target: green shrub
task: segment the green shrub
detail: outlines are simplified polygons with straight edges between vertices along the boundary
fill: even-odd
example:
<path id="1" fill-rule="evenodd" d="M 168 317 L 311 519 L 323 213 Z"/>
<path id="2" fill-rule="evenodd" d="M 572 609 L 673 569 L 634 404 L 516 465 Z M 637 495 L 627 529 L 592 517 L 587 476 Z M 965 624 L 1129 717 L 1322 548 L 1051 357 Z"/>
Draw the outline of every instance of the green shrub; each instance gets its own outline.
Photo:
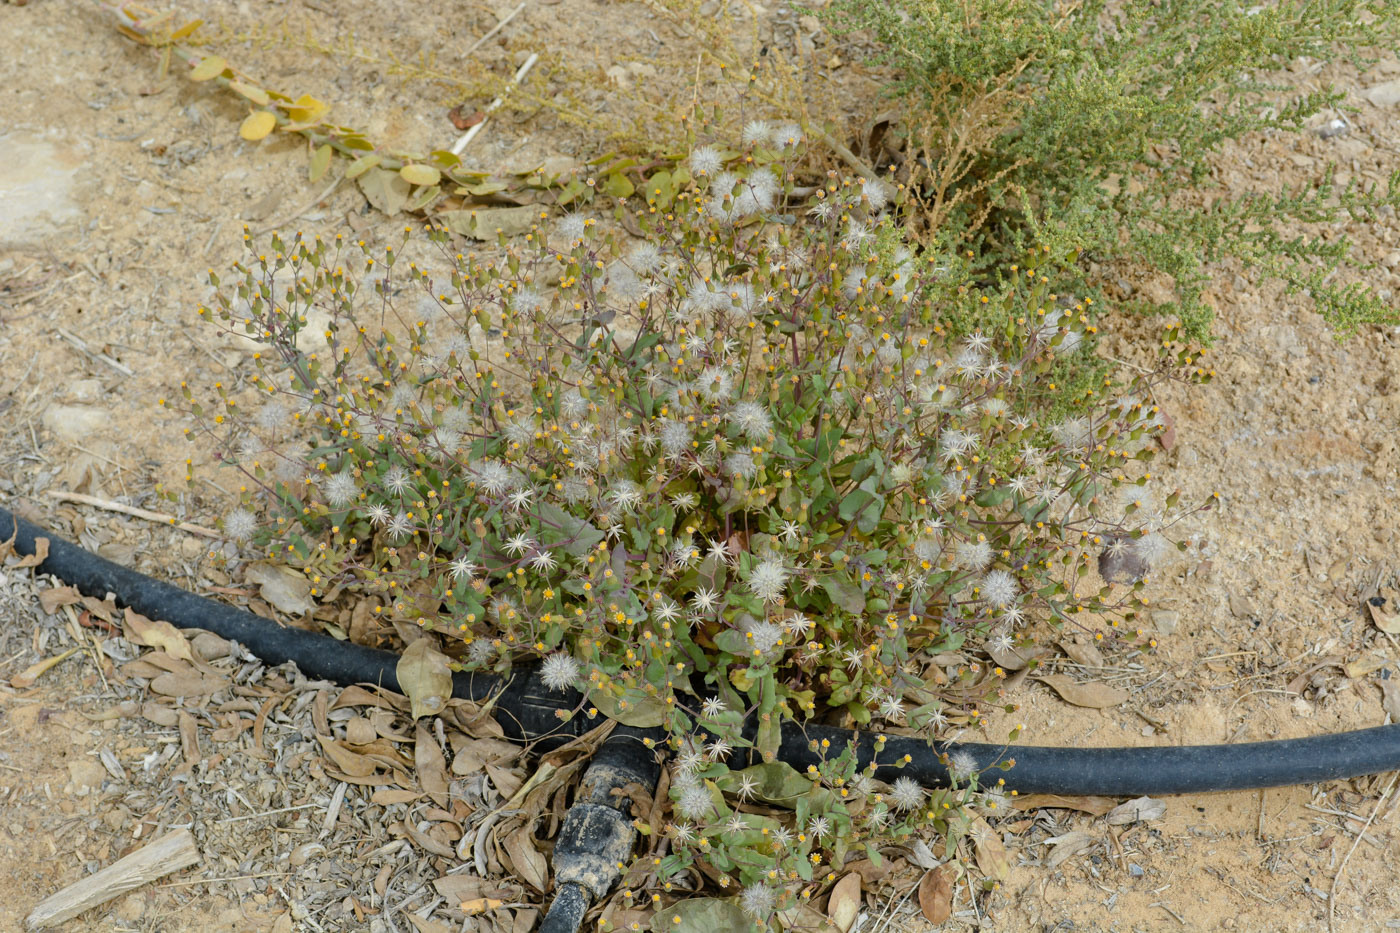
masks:
<path id="1" fill-rule="evenodd" d="M 1208 199 L 1210 155 L 1221 142 L 1259 129 L 1299 130 L 1309 117 L 1345 96 L 1330 89 L 1297 94 L 1281 106 L 1271 106 L 1265 96 L 1289 89 L 1259 82 L 1251 73 L 1284 67 L 1301 56 L 1322 60 L 1344 57 L 1364 68 L 1362 50 L 1396 43 L 1400 6 L 1380 0 L 1289 0 L 1253 5 L 1205 0 L 1110 4 L 1103 0 L 1048 3 L 1042 0 L 894 0 L 888 3 L 836 0 L 821 15 L 840 30 L 869 29 L 900 78 L 894 90 L 902 96 L 908 181 L 923 203 L 918 220 L 924 240 L 973 251 L 979 271 L 1006 266 L 1031 242 L 1050 244 L 1060 255 L 1081 248 L 1085 260 L 1054 285 L 1078 292 L 1122 276 L 1140 283 L 1158 272 L 1170 274 L 1177 298 L 1160 306 L 1140 297 L 1124 305 L 1179 316 L 1189 337 L 1206 338 L 1213 313 L 1201 300 L 1204 264 L 1230 255 L 1296 289 L 1308 289 L 1323 314 L 1344 333 L 1365 322 L 1394 321 L 1397 315 L 1365 288 L 1329 285 L 1329 275 L 1348 254 L 1345 241 L 1284 235 L 1283 223 L 1332 224 L 1350 217 L 1370 220 L 1379 206 L 1400 204 L 1400 169 L 1386 188 L 1334 187 L 1331 172 L 1309 188 Z M 1086 265 L 1105 266 L 1103 275 L 1089 282 Z"/>
<path id="2" fill-rule="evenodd" d="M 798 203 L 789 169 L 800 156 L 797 128 L 750 124 L 741 147 L 695 146 L 672 209 L 636 212 L 645 237 L 626 247 L 575 213 L 500 246 L 498 261 L 453 253 L 445 230 L 427 231 L 454 272 L 437 283 L 394 251 L 295 237 L 239 264 L 204 316 L 262 345 L 242 386 L 221 386 L 207 408 L 185 390 L 192 437 L 208 437 L 246 479 L 241 505 L 224 519 L 225 531 L 254 554 L 303 568 L 319 596 L 348 589 L 377 599 L 376 611 L 436 632 L 462 668 L 504 670 L 525 658 L 543 658 L 546 683 L 587 693 L 576 715 L 666 726 L 672 751 L 670 855 L 633 866 L 632 890 L 660 890 L 697 864 L 760 921 L 859 852 L 878 859 L 877 846 L 925 827 L 944 835 L 951 853 L 973 823 L 969 805 L 996 806 L 999 786 L 954 760 L 951 790 L 879 784 L 839 747 L 810 775 L 773 760 L 782 721 L 818 719 L 940 738 L 973 721 L 1007 674 L 993 659 L 1029 643 L 1033 621 L 1085 609 L 1131 618 L 1141 583 L 1078 594 L 1075 586 L 1104 547 L 1154 562 L 1180 509 L 1143 470 L 1163 421 L 1149 397 L 1153 382 L 1182 368 L 1210 375 L 1169 332 L 1158 371 L 1067 399 L 1054 374 L 1097 329 L 1087 305 L 1051 295 L 1043 265 L 1009 268 L 1003 288 L 971 289 L 965 268 L 913 257 L 888 213 L 896 189 L 833 177 Z M 929 678 L 936 655 L 967 653 L 952 683 Z M 732 750 L 754 746 L 764 762 L 740 771 L 725 764 Z M 754 799 L 789 807 L 781 818 L 747 805 Z M 740 733 L 745 716 L 761 722 L 753 746 Z"/>

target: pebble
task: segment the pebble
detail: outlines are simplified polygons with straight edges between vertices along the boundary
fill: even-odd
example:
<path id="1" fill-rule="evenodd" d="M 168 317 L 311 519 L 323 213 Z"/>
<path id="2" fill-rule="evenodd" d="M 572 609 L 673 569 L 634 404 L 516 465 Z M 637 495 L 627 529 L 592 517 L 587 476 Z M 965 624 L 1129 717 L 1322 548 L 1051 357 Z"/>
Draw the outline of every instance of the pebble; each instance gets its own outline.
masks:
<path id="1" fill-rule="evenodd" d="M 50 406 L 43 416 L 43 424 L 58 438 L 64 441 L 75 443 L 83 442 L 99 431 L 101 427 L 110 421 L 110 415 L 101 409 L 82 405 L 60 406 Z"/>
<path id="2" fill-rule="evenodd" d="M 1180 613 L 1170 610 L 1156 610 L 1151 613 L 1152 622 L 1158 633 L 1165 636 L 1174 634 L 1178 629 Z"/>

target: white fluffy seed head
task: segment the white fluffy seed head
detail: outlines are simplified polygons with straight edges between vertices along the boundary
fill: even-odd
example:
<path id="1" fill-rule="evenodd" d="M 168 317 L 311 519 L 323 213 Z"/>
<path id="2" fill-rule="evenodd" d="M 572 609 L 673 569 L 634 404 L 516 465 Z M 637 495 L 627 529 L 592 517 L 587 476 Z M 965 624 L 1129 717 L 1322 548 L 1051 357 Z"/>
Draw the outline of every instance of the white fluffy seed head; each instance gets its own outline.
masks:
<path id="1" fill-rule="evenodd" d="M 348 472 L 342 472 L 325 478 L 323 484 L 323 490 L 328 502 L 334 507 L 344 507 L 355 499 L 359 491 L 352 474 Z"/>
<path id="2" fill-rule="evenodd" d="M 948 767 L 950 775 L 957 781 L 966 781 L 976 773 L 977 767 L 976 759 L 969 752 L 957 751 L 950 756 Z"/>
<path id="3" fill-rule="evenodd" d="M 580 666 L 578 661 L 568 654 L 560 652 L 551 655 L 545 659 L 541 667 L 541 681 L 552 691 L 562 691 L 572 688 L 576 685 L 580 672 Z"/>
<path id="4" fill-rule="evenodd" d="M 776 896 L 773 889 L 760 882 L 756 882 L 744 888 L 740 898 L 741 908 L 752 917 L 758 920 L 765 920 L 772 911 L 776 903 Z"/>
<path id="5" fill-rule="evenodd" d="M 989 604 L 997 608 L 1004 608 L 1012 603 L 1018 594 L 1018 587 L 1014 577 L 1009 572 L 1002 570 L 995 570 L 985 574 L 980 583 L 981 594 Z"/>
<path id="6" fill-rule="evenodd" d="M 224 530 L 228 537 L 237 542 L 245 542 L 251 538 L 256 529 L 256 520 L 254 514 L 245 509 L 237 508 L 228 513 L 224 519 Z"/>
<path id="7" fill-rule="evenodd" d="M 957 544 L 956 555 L 957 563 L 961 568 L 969 570 L 981 570 L 986 568 L 992 559 L 992 548 L 986 541 L 964 541 Z"/>
<path id="8" fill-rule="evenodd" d="M 765 560 L 753 568 L 747 582 L 752 592 L 761 599 L 768 601 L 779 599 L 783 594 L 788 576 L 788 572 L 781 562 L 773 560 Z"/>
<path id="9" fill-rule="evenodd" d="M 894 783 L 889 794 L 889 799 L 892 805 L 899 811 L 905 812 L 915 809 L 922 803 L 924 796 L 924 790 L 910 777 L 900 777 Z"/>

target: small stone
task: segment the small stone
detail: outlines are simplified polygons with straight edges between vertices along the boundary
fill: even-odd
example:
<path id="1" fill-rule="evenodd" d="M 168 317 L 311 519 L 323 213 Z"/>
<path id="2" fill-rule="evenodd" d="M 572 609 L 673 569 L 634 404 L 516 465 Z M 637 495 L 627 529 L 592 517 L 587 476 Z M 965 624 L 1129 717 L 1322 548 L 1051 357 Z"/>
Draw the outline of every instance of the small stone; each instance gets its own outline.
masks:
<path id="1" fill-rule="evenodd" d="M 1361 92 L 1361 96 L 1378 107 L 1395 105 L 1400 102 L 1400 79 L 1395 79 L 1368 88 Z"/>
<path id="2" fill-rule="evenodd" d="M 78 796 L 84 796 L 91 790 L 100 788 L 108 773 L 99 762 L 83 759 L 67 763 L 71 782 Z"/>
<path id="3" fill-rule="evenodd" d="M 1338 117 L 1327 122 L 1316 130 L 1318 136 L 1323 139 L 1329 139 L 1347 134 L 1351 128 L 1350 124 L 1343 118 Z"/>
<path id="4" fill-rule="evenodd" d="M 1145 876 L 1146 872 L 1142 867 L 1135 863 L 1129 863 L 1128 869 L 1131 876 L 1137 878 Z"/>
<path id="5" fill-rule="evenodd" d="M 44 426 L 60 439 L 67 442 L 80 443 L 88 439 L 110 421 L 108 413 L 100 409 L 88 406 L 78 405 L 64 406 L 60 405 L 48 407 L 43 416 Z"/>
<path id="6" fill-rule="evenodd" d="M 1241 619 L 1250 617 L 1254 615 L 1254 608 L 1247 598 L 1239 594 L 1232 594 L 1229 598 L 1228 603 L 1231 613 L 1236 617 Z"/>
<path id="7" fill-rule="evenodd" d="M 1162 635 L 1171 635 L 1175 633 L 1179 625 L 1180 613 L 1170 610 L 1156 610 L 1151 613 L 1152 622 L 1158 633 Z"/>

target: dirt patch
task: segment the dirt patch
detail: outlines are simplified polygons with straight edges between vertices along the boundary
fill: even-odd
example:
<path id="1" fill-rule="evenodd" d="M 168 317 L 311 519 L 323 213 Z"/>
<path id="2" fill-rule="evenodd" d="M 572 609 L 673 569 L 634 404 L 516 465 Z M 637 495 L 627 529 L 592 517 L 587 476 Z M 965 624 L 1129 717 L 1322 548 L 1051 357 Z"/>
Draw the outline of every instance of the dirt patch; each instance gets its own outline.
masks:
<path id="1" fill-rule="evenodd" d="M 0 492 L 55 530 L 111 557 L 193 589 L 221 585 L 204 540 L 136 519 L 56 503 L 47 490 L 79 491 L 209 524 L 230 502 L 215 473 L 172 505 L 152 495 L 157 483 L 183 490 L 185 457 L 206 457 L 155 404 L 187 376 L 235 379 L 249 352 L 196 320 L 204 271 L 238 257 L 240 226 L 344 230 L 371 237 L 403 226 L 374 214 L 347 184 L 327 195 L 306 181 L 305 151 L 294 140 L 245 145 L 233 133 L 242 112 L 221 95 L 154 74 L 152 54 L 117 37 L 99 10 L 44 2 L 0 7 L 2 191 L 15 193 L 42 176 L 44 199 L 7 198 L 0 207 L 0 413 Z M 1175 419 L 1176 441 L 1160 470 L 1189 503 L 1219 491 L 1223 503 L 1189 562 L 1154 587 L 1159 650 L 1146 658 L 1110 655 L 1100 670 L 1057 659 L 1051 669 L 1128 688 L 1131 701 L 1108 711 L 1074 709 L 1034 682 L 1012 695 L 1022 708 L 985 726 L 999 740 L 1012 721 L 1027 724 L 1021 742 L 1094 746 L 1223 742 L 1308 735 L 1384 723 L 1380 678 L 1400 675 L 1400 647 L 1370 624 L 1362 603 L 1394 587 L 1400 336 L 1375 327 L 1340 345 L 1304 300 L 1220 268 L 1209 296 L 1218 309 L 1217 382 L 1203 390 L 1168 386 L 1158 400 Z M 204 867 L 122 897 L 69 930 L 404 929 L 471 928 L 455 910 L 467 888 L 432 886 L 443 874 L 429 842 L 384 833 L 406 814 L 370 788 L 328 778 L 318 756 L 253 758 L 241 721 L 257 715 L 196 698 L 174 705 L 193 725 L 143 717 L 153 679 L 118 673 L 131 658 L 95 655 L 94 630 L 42 610 L 26 577 L 10 571 L 1 581 L 0 678 L 74 646 L 84 649 L 27 690 L 0 692 L 0 875 L 12 895 L 0 903 L 0 929 L 15 929 L 38 900 L 174 825 L 199 827 Z M 1331 883 L 1385 784 L 1366 779 L 1303 788 L 1172 798 L 1161 821 L 1117 827 L 1063 810 L 1036 810 L 997 825 L 1019 866 L 1001 891 L 975 906 L 960 891 L 953 920 L 1016 929 L 1321 929 Z M 1342 135 L 1257 135 L 1223 147 L 1217 176 L 1234 191 L 1310 181 L 1333 159 L 1346 177 L 1383 181 L 1397 163 L 1396 106 L 1363 95 L 1400 74 L 1393 57 L 1366 72 L 1302 62 L 1277 77 L 1297 90 L 1331 81 L 1351 94 Z M 605 113 L 608 67 L 623 66 L 617 81 L 646 81 L 638 32 L 675 39 L 643 6 L 569 1 L 530 8 L 484 56 L 508 73 L 519 36 L 532 29 L 542 43 L 597 48 L 601 74 L 586 101 Z M 347 79 L 333 61 L 273 47 L 267 76 L 343 102 L 372 134 L 410 146 L 452 139 L 444 97 L 431 114 L 383 74 L 368 88 Z M 1400 910 L 1386 854 L 1396 841 L 1392 796 L 1357 845 L 1335 897 L 1338 928 L 1382 929 Z M 566 121 L 537 113 L 533 122 L 504 115 L 472 150 L 485 168 L 584 152 Z M 293 748 L 325 687 L 233 660 L 219 658 L 218 676 L 279 694 L 279 738 Z M 441 67 L 502 14 L 473 10 L 461 21 L 414 11 L 395 42 L 438 52 Z M 1400 266 L 1397 220 L 1388 212 L 1374 224 L 1345 226 L 1373 285 L 1393 295 Z M 1133 363 L 1155 323 L 1109 318 L 1105 352 Z M 1090 834 L 1085 848 L 1050 868 L 1045 841 L 1075 830 Z M 349 4 L 336 13 L 351 26 L 399 5 Z M 222 3 L 209 15 L 248 20 L 254 5 Z M 920 929 L 907 900 L 896 912 L 904 929 Z M 886 895 L 867 903 L 873 925 Z"/>

